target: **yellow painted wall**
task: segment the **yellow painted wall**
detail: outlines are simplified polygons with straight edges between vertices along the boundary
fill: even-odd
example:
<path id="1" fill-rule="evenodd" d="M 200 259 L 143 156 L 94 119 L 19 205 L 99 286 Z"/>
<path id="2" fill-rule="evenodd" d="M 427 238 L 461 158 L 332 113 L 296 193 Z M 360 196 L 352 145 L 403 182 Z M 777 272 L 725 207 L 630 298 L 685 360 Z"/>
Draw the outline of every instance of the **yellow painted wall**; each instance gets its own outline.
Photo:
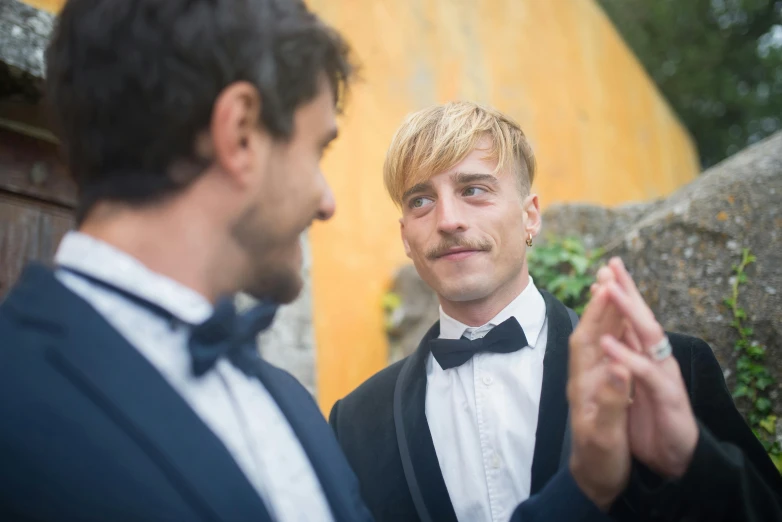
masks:
<path id="1" fill-rule="evenodd" d="M 596 3 L 588 0 L 310 0 L 314 8 L 346 34 L 364 65 L 364 82 L 355 89 L 337 144 L 327 158 L 326 170 L 336 194 L 337 211 L 333 222 L 315 226 L 311 235 L 319 401 L 324 410 L 386 364 L 387 351 L 380 300 L 396 268 L 406 261 L 399 238 L 398 214 L 383 190 L 381 175 L 383 156 L 395 129 L 409 111 L 454 99 L 468 99 L 491 104 L 517 119 L 530 137 L 540 165 L 536 186 L 544 207 L 552 202 L 577 201 L 612 204 L 663 196 L 694 177 L 699 169 L 696 152 L 690 138 Z"/>
<path id="2" fill-rule="evenodd" d="M 535 187 L 545 206 L 553 202 L 584 201 L 608 205 L 666 195 L 695 176 L 699 169 L 692 141 L 594 0 L 309 0 L 312 7 L 347 36 L 363 65 L 363 82 L 354 89 L 337 143 L 327 157 L 325 168 L 337 198 L 337 212 L 332 223 L 315 225 L 310 236 L 313 256 L 313 283 L 319 401 L 324 410 L 386 364 L 387 351 L 380 300 L 396 268 L 406 261 L 399 240 L 398 213 L 385 194 L 380 176 L 384 154 L 393 132 L 408 112 L 453 99 L 468 99 L 491 104 L 516 118 L 528 134 L 538 157 L 539 172 Z M 63 0 L 27 0 L 32 4 L 55 11 Z"/>

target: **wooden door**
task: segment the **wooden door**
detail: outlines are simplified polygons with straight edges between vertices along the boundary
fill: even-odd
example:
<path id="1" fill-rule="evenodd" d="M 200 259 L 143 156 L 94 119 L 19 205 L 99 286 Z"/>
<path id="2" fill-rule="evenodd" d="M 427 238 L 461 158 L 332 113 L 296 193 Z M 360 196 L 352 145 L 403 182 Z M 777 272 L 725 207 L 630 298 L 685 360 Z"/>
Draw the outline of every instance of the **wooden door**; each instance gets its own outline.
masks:
<path id="1" fill-rule="evenodd" d="M 74 226 L 73 210 L 76 203 L 76 189 L 57 153 L 57 146 L 49 140 L 26 133 L 24 125 L 15 126 L 0 118 L 0 128 L 0 300 L 17 279 L 26 264 L 30 261 L 50 262 L 63 235 Z"/>

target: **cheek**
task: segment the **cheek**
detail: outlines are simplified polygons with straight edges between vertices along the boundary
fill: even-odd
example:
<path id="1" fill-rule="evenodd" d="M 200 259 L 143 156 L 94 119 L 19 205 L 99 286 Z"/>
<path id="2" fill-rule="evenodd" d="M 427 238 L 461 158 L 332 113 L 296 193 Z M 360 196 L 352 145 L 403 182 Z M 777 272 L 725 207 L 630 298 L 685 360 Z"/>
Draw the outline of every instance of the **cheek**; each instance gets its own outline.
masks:
<path id="1" fill-rule="evenodd" d="M 407 243 L 407 247 L 409 248 L 411 257 L 424 260 L 424 253 L 428 247 L 433 245 L 427 241 L 429 237 L 426 226 L 425 218 L 418 218 L 417 220 L 409 219 L 404 222 L 404 231 L 402 234 L 403 241 Z"/>
<path id="2" fill-rule="evenodd" d="M 323 184 L 318 162 L 309 155 L 299 154 L 298 156 L 294 150 L 287 156 L 280 173 L 281 177 L 274 197 L 279 199 L 278 204 L 294 207 L 310 204 L 310 200 L 315 199 L 315 194 L 320 192 Z M 295 201 L 296 205 L 287 204 Z"/>
<path id="3" fill-rule="evenodd" d="M 517 257 L 523 249 L 522 247 L 525 239 L 523 217 L 521 213 L 514 213 L 511 215 L 506 215 L 500 219 L 495 220 L 492 224 L 489 234 L 495 243 L 495 246 L 498 250 L 497 257 Z"/>

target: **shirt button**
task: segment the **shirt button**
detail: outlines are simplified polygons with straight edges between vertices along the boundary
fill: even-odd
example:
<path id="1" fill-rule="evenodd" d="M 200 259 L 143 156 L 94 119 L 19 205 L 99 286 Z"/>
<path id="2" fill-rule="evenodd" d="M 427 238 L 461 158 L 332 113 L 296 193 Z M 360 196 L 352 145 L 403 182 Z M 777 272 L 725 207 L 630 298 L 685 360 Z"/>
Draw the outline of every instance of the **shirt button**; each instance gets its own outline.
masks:
<path id="1" fill-rule="evenodd" d="M 491 460 L 491 465 L 493 469 L 498 469 L 501 465 L 501 461 L 499 457 L 495 452 Z"/>
<path id="2" fill-rule="evenodd" d="M 493 383 L 493 378 L 490 376 L 484 376 L 482 380 L 483 380 L 484 385 L 489 386 Z"/>

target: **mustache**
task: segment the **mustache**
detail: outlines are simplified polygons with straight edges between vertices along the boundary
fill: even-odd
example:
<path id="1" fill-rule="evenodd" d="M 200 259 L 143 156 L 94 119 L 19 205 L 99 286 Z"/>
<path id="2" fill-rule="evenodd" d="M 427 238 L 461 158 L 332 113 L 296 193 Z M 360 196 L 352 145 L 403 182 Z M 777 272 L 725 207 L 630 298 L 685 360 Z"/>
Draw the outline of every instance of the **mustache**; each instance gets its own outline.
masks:
<path id="1" fill-rule="evenodd" d="M 487 251 L 491 250 L 491 243 L 487 240 L 460 238 L 446 238 L 436 245 L 427 250 L 425 254 L 427 259 L 433 260 L 443 256 L 451 249 L 456 248 L 462 248 L 470 250 L 483 251 Z"/>

